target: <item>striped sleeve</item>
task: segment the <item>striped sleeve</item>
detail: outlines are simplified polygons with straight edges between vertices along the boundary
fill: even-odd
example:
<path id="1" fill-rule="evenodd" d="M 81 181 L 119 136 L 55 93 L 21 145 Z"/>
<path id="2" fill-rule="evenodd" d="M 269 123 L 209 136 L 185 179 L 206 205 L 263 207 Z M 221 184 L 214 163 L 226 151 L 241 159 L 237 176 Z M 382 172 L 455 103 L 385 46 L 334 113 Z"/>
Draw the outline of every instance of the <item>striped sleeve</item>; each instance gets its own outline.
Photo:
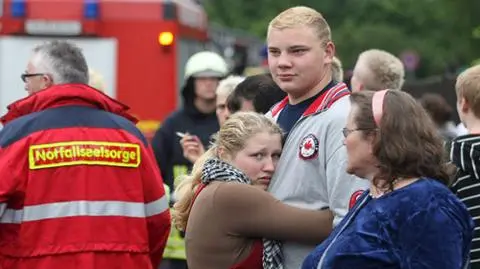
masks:
<path id="1" fill-rule="evenodd" d="M 458 169 L 454 183 L 452 184 L 451 189 L 466 206 L 475 224 L 475 226 L 471 248 L 471 259 L 470 261 L 472 268 L 477 268 L 480 264 L 480 183 L 479 179 L 480 167 L 480 136 L 476 135 L 467 135 L 458 138 L 449 143 L 449 148 L 447 148 L 450 156 L 450 160 L 456 165 Z"/>
<path id="2" fill-rule="evenodd" d="M 478 137 L 471 137 L 473 138 L 460 139 L 456 141 L 452 142 L 450 149 L 450 157 L 451 161 L 457 165 L 460 169 L 470 174 L 476 178 L 476 179 L 480 179 L 479 173 L 480 159 L 478 158 L 480 154 L 480 143 L 479 141 L 472 143 L 472 139 L 478 140 Z"/>

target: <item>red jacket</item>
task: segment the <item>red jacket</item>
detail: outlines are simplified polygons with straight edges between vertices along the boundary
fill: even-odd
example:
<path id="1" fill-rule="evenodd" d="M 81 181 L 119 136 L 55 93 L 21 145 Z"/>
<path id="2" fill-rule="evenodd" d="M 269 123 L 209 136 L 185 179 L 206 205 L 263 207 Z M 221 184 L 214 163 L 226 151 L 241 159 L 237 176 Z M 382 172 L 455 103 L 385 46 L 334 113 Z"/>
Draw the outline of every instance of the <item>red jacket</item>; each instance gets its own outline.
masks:
<path id="1" fill-rule="evenodd" d="M 5 125 L 0 135 L 0 268 L 63 268 L 156 268 L 160 262 L 170 228 L 170 217 L 162 180 L 151 150 L 142 134 L 135 126 L 136 119 L 127 114 L 128 107 L 85 85 L 75 84 L 65 84 L 51 87 L 10 105 L 8 113 L 0 119 Z"/>

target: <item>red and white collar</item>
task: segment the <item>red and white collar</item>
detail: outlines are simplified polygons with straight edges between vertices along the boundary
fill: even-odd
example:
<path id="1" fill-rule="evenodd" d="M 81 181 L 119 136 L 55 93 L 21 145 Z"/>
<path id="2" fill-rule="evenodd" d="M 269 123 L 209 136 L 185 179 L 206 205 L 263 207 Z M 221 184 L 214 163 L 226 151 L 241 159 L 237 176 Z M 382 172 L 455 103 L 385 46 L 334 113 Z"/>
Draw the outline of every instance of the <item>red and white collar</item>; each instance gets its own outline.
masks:
<path id="1" fill-rule="evenodd" d="M 311 105 L 304 111 L 302 117 L 308 116 L 313 114 L 327 109 L 331 107 L 332 104 L 342 97 L 350 94 L 347 85 L 342 82 L 335 85 L 329 89 L 325 91 L 315 99 Z M 276 117 L 278 114 L 289 102 L 288 96 L 274 106 L 271 110 L 272 116 Z"/>

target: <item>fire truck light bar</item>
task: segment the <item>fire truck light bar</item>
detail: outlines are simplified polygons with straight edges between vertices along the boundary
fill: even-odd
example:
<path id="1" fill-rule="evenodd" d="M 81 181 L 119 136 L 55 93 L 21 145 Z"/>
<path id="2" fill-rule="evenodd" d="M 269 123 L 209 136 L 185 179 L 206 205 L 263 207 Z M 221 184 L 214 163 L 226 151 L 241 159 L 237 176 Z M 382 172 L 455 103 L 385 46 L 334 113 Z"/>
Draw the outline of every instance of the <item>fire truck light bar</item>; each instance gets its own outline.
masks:
<path id="1" fill-rule="evenodd" d="M 84 0 L 84 18 L 87 19 L 97 19 L 99 14 L 98 6 L 98 0 Z"/>
<path id="2" fill-rule="evenodd" d="M 98 0 L 84 0 L 84 18 L 87 19 L 97 19 L 99 14 L 99 7 Z M 10 7 L 11 9 L 11 13 L 12 17 L 17 18 L 25 17 L 26 15 L 26 0 L 12 0 Z M 0 5 L 3 5 L 1 4 L 4 1 L 0 1 Z"/>
<path id="3" fill-rule="evenodd" d="M 12 0 L 11 5 L 11 13 L 12 17 L 18 18 L 19 17 L 25 17 L 26 13 L 26 1 L 24 0 Z"/>

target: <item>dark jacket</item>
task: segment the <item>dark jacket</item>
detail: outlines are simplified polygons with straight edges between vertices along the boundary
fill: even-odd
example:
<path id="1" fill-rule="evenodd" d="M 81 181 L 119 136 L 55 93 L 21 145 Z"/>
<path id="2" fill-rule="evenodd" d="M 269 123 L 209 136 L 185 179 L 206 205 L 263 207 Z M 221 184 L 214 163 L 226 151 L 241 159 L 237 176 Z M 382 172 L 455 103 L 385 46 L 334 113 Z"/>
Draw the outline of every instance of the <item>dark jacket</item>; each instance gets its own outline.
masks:
<path id="1" fill-rule="evenodd" d="M 179 183 L 174 184 L 174 180 L 180 176 L 189 172 L 193 164 L 184 158 L 182 148 L 180 144 L 180 137 L 176 136 L 176 132 L 188 133 L 199 137 L 206 150 L 210 142 L 211 135 L 219 130 L 219 124 L 215 112 L 204 114 L 197 109 L 194 104 L 195 97 L 194 88 L 194 79 L 190 77 L 184 87 L 182 93 L 184 101 L 184 107 L 178 110 L 169 115 L 156 132 L 152 140 L 152 145 L 158 165 L 165 183 L 169 186 L 172 192 Z"/>

